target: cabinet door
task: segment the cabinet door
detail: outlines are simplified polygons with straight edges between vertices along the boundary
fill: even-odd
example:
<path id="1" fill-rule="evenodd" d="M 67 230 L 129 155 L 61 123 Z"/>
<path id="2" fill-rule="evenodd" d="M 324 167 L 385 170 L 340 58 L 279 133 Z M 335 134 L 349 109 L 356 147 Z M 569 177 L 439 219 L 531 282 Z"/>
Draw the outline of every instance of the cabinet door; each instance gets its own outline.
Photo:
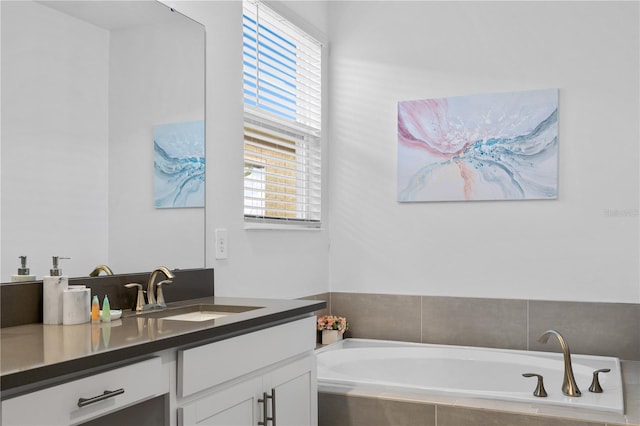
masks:
<path id="1" fill-rule="evenodd" d="M 272 405 L 269 399 L 270 405 L 269 410 L 270 416 L 275 417 L 277 426 L 302 426 L 306 425 L 317 426 L 317 392 L 316 369 L 316 355 L 312 355 L 267 373 L 264 377 L 264 389 L 270 395 L 276 394 Z"/>
<path id="2" fill-rule="evenodd" d="M 210 426 L 246 426 L 257 425 L 259 420 L 258 400 L 262 387 L 262 378 L 254 378 L 215 392 L 183 407 L 178 409 L 179 426 L 205 425 Z"/>

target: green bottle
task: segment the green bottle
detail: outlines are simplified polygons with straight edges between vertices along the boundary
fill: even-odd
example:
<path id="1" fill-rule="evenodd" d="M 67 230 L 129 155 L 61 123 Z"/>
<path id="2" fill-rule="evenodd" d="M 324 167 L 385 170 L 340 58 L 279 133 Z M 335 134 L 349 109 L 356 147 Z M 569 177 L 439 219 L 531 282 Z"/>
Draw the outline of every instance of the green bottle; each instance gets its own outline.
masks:
<path id="1" fill-rule="evenodd" d="M 110 304 L 107 295 L 105 295 L 103 302 L 101 316 L 102 321 L 105 322 L 110 322 L 111 320 Z"/>

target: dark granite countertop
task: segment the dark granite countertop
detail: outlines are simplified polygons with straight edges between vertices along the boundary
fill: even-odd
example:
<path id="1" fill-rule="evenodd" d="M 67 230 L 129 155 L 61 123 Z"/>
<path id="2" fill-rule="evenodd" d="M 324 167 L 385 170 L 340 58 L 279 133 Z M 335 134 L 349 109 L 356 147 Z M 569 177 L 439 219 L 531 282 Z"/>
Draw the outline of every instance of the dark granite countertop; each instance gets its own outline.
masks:
<path id="1" fill-rule="evenodd" d="M 169 308 L 198 304 L 211 304 L 231 306 L 249 306 L 258 308 L 216 319 L 199 322 L 166 320 L 158 317 L 156 312 L 138 315 L 127 310 L 121 319 L 105 323 L 90 323 L 75 325 L 45 325 L 38 323 L 0 329 L 1 367 L 1 377 L 0 382 L 3 399 L 78 376 L 81 372 L 92 372 L 101 368 L 131 361 L 167 349 L 188 347 L 220 340 L 261 329 L 309 315 L 326 306 L 325 301 L 206 297 L 167 304 Z"/>

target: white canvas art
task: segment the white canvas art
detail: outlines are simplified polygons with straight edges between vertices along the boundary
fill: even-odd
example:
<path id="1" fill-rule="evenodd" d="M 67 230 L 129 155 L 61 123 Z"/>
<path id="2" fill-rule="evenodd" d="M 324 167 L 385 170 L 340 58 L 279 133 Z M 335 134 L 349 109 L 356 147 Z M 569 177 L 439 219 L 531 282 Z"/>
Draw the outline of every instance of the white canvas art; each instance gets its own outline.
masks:
<path id="1" fill-rule="evenodd" d="M 155 208 L 171 208 L 204 207 L 205 166 L 204 149 L 204 120 L 189 122 L 173 123 L 154 126 L 154 168 Z"/>
<path id="2" fill-rule="evenodd" d="M 486 200 L 557 199 L 558 186 L 558 89 L 462 96 L 445 98 L 404 101 L 398 102 L 398 202 Z"/>

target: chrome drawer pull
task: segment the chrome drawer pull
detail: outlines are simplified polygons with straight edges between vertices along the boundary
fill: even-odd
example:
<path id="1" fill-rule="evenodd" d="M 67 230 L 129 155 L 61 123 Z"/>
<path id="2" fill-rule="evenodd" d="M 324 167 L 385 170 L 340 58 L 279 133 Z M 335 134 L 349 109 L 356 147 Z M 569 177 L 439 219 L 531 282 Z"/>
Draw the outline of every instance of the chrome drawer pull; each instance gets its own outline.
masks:
<path id="1" fill-rule="evenodd" d="M 77 402 L 78 407 L 83 407 L 97 402 L 102 401 L 107 399 L 124 393 L 124 389 L 121 388 L 114 391 L 105 390 L 103 394 L 101 395 L 90 398 L 79 398 L 78 403 Z"/>

